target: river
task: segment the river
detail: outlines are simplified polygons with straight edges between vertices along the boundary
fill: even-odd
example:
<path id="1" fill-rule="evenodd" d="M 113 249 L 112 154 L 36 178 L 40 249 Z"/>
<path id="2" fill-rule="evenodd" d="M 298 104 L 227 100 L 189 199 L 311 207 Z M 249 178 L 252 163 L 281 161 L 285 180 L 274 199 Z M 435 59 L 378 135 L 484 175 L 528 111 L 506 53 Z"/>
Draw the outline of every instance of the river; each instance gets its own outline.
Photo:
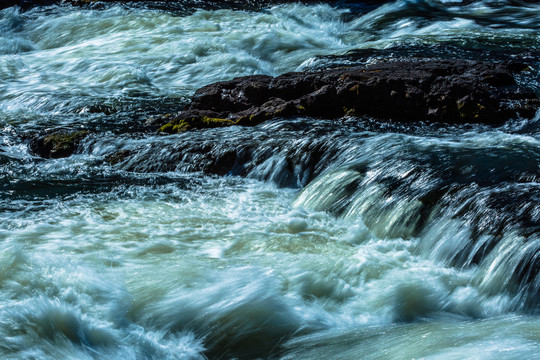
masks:
<path id="1" fill-rule="evenodd" d="M 349 116 L 336 120 L 302 118 L 280 119 L 250 128 L 236 126 L 167 135 L 156 134 L 146 122 L 149 116 L 182 109 L 197 88 L 218 81 L 251 74 L 275 75 L 354 62 L 338 55 L 354 50 L 397 48 L 395 56 L 429 53 L 443 57 L 521 59 L 540 47 L 540 4 L 515 1 L 399 0 L 380 5 L 289 4 L 200 9 L 193 4 L 155 7 L 149 3 L 35 7 L 26 11 L 14 6 L 0 12 L 0 358 L 13 359 L 540 359 L 540 112 L 532 119 L 514 119 L 499 127 L 481 125 L 403 124 Z M 30 152 L 30 137 L 51 128 L 90 130 L 72 157 L 45 160 Z M 531 53 L 529 72 L 518 80 L 540 93 L 540 59 Z M 221 174 L 219 159 L 235 153 L 234 169 Z M 118 150 L 130 155 L 116 164 L 106 160 Z"/>

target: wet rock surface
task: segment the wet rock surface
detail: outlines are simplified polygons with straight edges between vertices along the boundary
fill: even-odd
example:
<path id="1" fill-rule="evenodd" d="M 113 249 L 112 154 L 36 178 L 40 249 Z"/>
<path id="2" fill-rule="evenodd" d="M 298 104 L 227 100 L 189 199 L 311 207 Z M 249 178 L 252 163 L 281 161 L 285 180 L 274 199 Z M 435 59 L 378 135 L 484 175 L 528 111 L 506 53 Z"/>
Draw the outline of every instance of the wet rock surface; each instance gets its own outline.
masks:
<path id="1" fill-rule="evenodd" d="M 37 155 L 44 158 L 62 158 L 70 156 L 76 151 L 81 140 L 90 134 L 87 130 L 77 131 L 73 131 L 59 130 L 57 131 L 35 137 L 30 143 L 30 150 Z"/>
<path id="2" fill-rule="evenodd" d="M 381 119 L 408 122 L 422 121 L 458 124 L 463 123 L 483 123 L 496 125 L 516 117 L 532 118 L 540 106 L 538 96 L 534 91 L 518 86 L 514 77 L 516 73 L 530 71 L 527 65 L 515 62 L 488 63 L 470 60 L 411 59 L 400 61 L 384 61 L 369 65 L 310 72 L 294 72 L 275 77 L 259 75 L 238 78 L 205 86 L 196 91 L 188 108 L 178 114 L 163 116 L 160 131 L 174 133 L 191 129 L 219 127 L 233 125 L 255 125 L 270 119 L 280 117 L 303 116 L 335 119 L 346 115 L 367 116 Z"/>

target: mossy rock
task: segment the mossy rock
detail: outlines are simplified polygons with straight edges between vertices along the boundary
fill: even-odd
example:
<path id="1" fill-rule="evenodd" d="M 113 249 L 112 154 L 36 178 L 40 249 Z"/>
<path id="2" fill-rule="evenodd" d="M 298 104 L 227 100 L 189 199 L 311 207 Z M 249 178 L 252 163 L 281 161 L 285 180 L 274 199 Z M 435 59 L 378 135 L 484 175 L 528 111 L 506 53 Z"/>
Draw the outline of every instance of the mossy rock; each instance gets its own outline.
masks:
<path id="1" fill-rule="evenodd" d="M 73 154 L 76 150 L 81 140 L 90 134 L 87 130 L 81 130 L 83 131 L 70 132 L 60 131 L 37 138 L 32 141 L 30 145 L 32 151 L 43 158 L 64 158 Z"/>
<path id="2" fill-rule="evenodd" d="M 520 117 L 532 118 L 537 111 L 540 100 L 534 90 L 518 84 L 514 78 L 514 72 L 526 70 L 526 65 L 497 62 L 485 62 L 462 59 L 411 58 L 405 61 L 383 61 L 353 67 L 329 69 L 322 71 L 290 72 L 276 77 L 253 75 L 207 85 L 197 90 L 187 108 L 175 116 L 176 120 L 163 119 L 161 131 L 171 133 L 183 132 L 192 129 L 218 127 L 231 125 L 254 126 L 270 119 L 300 116 L 329 119 L 337 119 L 344 116 L 369 117 L 385 121 L 415 122 L 422 121 L 453 124 L 470 123 L 482 123 L 492 125 L 499 125 L 510 119 Z"/>
<path id="3" fill-rule="evenodd" d="M 175 119 L 168 123 L 162 126 L 159 131 L 167 133 L 178 133 L 186 131 L 192 129 L 200 129 L 222 127 L 233 125 L 236 123 L 233 120 L 221 118 L 217 118 L 205 116 L 200 117 L 193 117 L 187 118 Z"/>
<path id="4" fill-rule="evenodd" d="M 459 116 L 464 122 L 477 122 L 484 121 L 490 117 L 496 115 L 491 113 L 488 106 L 483 104 L 479 102 L 474 101 L 466 97 L 465 99 L 461 99 L 456 102 L 456 105 Z"/>
<path id="5" fill-rule="evenodd" d="M 133 150 L 120 150 L 107 156 L 106 156 L 105 160 L 111 164 L 111 165 L 115 165 L 119 164 L 123 162 L 133 154 Z"/>

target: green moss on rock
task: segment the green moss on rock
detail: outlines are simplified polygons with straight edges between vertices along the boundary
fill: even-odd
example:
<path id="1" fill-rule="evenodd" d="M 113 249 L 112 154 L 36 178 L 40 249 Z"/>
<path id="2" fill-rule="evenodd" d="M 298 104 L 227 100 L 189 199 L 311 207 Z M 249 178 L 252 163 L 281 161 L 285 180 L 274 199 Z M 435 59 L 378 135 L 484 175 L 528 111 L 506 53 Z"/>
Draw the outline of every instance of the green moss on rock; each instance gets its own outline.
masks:
<path id="1" fill-rule="evenodd" d="M 46 158 L 60 158 L 67 157 L 73 154 L 77 148 L 81 140 L 89 134 L 89 132 L 83 129 L 82 131 L 70 132 L 61 131 L 46 135 L 35 140 L 31 143 L 31 147 L 34 152 L 40 156 Z"/>
<path id="2" fill-rule="evenodd" d="M 200 129 L 221 127 L 228 126 L 235 124 L 233 120 L 221 118 L 217 118 L 205 116 L 200 117 L 194 117 L 179 119 L 175 119 L 168 123 L 162 126 L 159 131 L 167 133 L 178 133 L 186 131 L 192 129 Z"/>
<path id="3" fill-rule="evenodd" d="M 162 126 L 159 130 L 160 132 L 171 133 L 178 133 L 186 131 L 190 128 L 189 124 L 183 119 L 181 120 L 174 120 Z"/>
<path id="4" fill-rule="evenodd" d="M 116 165 L 123 162 L 124 161 L 130 156 L 134 153 L 130 150 L 120 150 L 116 152 L 107 156 L 106 159 L 111 165 Z"/>

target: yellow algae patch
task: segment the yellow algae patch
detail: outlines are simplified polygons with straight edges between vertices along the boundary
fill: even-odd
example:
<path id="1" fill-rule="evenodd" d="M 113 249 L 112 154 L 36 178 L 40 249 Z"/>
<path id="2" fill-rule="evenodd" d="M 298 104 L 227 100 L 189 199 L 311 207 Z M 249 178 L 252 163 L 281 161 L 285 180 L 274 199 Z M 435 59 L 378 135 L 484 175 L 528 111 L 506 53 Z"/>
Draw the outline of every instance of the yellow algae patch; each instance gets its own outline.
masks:
<path id="1" fill-rule="evenodd" d="M 485 112 L 486 108 L 482 104 L 478 103 L 465 102 L 459 101 L 457 105 L 458 112 L 460 117 L 464 119 L 473 119 L 478 120 Z"/>
<path id="2" fill-rule="evenodd" d="M 186 121 L 182 119 L 183 120 L 176 120 L 168 123 L 162 126 L 159 130 L 160 132 L 173 133 L 177 133 L 187 131 L 190 127 L 190 126 Z"/>
<path id="3" fill-rule="evenodd" d="M 200 117 L 197 117 L 181 119 L 176 119 L 162 126 L 159 130 L 160 132 L 173 133 L 178 133 L 186 131 L 192 129 L 199 129 L 220 127 L 233 125 L 235 122 L 229 119 L 208 117 L 209 116 L 204 116 Z"/>
<path id="4" fill-rule="evenodd" d="M 234 123 L 233 121 L 229 119 L 219 118 L 215 118 L 204 116 L 201 119 L 202 124 L 206 125 L 208 125 L 203 127 L 216 127 L 233 125 Z"/>

